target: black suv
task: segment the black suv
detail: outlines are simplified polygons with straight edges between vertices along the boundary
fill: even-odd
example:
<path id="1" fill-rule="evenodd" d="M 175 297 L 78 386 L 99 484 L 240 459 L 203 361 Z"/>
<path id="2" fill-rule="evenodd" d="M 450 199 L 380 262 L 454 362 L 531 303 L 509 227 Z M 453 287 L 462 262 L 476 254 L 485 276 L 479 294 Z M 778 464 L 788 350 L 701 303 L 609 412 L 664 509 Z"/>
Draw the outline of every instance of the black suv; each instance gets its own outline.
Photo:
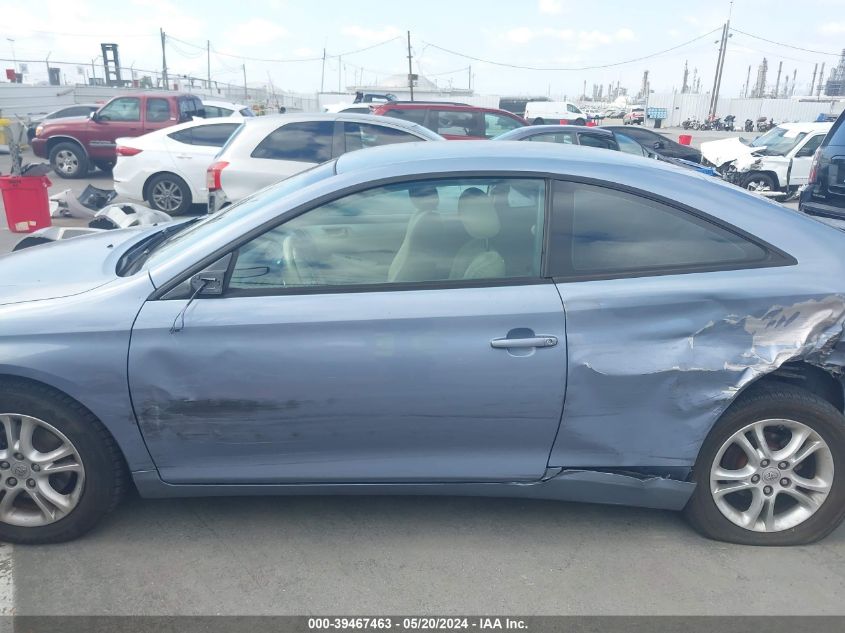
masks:
<path id="1" fill-rule="evenodd" d="M 800 195 L 799 209 L 806 214 L 845 220 L 845 111 L 838 118 L 824 139 L 814 155 L 808 183 Z"/>

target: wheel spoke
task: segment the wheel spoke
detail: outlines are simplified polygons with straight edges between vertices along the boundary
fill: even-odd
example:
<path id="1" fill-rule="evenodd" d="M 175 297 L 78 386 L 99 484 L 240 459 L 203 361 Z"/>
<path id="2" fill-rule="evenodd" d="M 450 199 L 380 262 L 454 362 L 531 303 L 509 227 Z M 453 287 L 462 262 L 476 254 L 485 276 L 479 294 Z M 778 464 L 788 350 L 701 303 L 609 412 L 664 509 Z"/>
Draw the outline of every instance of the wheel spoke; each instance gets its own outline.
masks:
<path id="1" fill-rule="evenodd" d="M 814 440 L 809 442 L 808 442 L 795 453 L 791 458 L 793 469 L 799 465 L 811 455 L 826 445 L 820 440 Z"/>
<path id="2" fill-rule="evenodd" d="M 793 483 L 796 487 L 815 492 L 827 493 L 830 489 L 830 484 L 817 476 L 812 479 L 808 479 L 794 474 L 791 477 Z"/>
<path id="3" fill-rule="evenodd" d="M 755 486 L 749 482 L 745 481 L 739 481 L 728 484 L 720 485 L 717 484 L 712 490 L 713 497 L 719 498 L 732 493 L 744 490 L 751 489 L 757 490 Z"/>
<path id="4" fill-rule="evenodd" d="M 796 500 L 801 507 L 813 512 L 821 505 L 814 495 L 809 495 L 794 488 L 782 489 L 782 493 L 787 495 Z"/>
<path id="5" fill-rule="evenodd" d="M 51 522 L 57 518 L 55 508 L 51 507 L 46 500 L 38 490 L 27 490 L 28 495 L 36 505 L 47 520 Z"/>
<path id="6" fill-rule="evenodd" d="M 18 440 L 16 443 L 15 448 L 29 458 L 35 451 L 32 442 L 33 434 L 36 428 L 35 422 L 30 418 L 22 416 L 20 426 Z"/>
<path id="7" fill-rule="evenodd" d="M 763 493 L 757 487 L 751 488 L 752 494 L 752 498 L 751 503 L 748 508 L 741 514 L 744 527 L 751 528 L 756 524 L 763 509 L 765 504 Z"/>
<path id="8" fill-rule="evenodd" d="M 781 449 L 772 453 L 772 459 L 778 462 L 794 458 L 795 453 L 799 451 L 811 434 L 810 430 L 806 428 L 801 428 L 792 430 L 792 436 L 787 444 Z"/>
<path id="9" fill-rule="evenodd" d="M 64 514 L 73 508 L 74 502 L 69 495 L 62 494 L 53 489 L 45 479 L 37 480 L 36 488 L 37 492 Z"/>
<path id="10" fill-rule="evenodd" d="M 21 490 L 18 488 L 6 489 L 3 497 L 0 501 L 0 520 L 7 521 L 14 509 L 14 503 Z"/>
<path id="11" fill-rule="evenodd" d="M 765 498 L 762 514 L 763 514 L 763 520 L 766 531 L 773 531 L 775 527 L 775 516 L 774 512 L 775 508 L 775 502 L 777 494 L 773 496 Z"/>
<path id="12" fill-rule="evenodd" d="M 61 444 L 63 445 L 47 453 L 35 453 L 32 458 L 33 462 L 41 464 L 55 462 L 74 454 L 74 451 L 72 447 L 66 444 Z"/>
<path id="13" fill-rule="evenodd" d="M 744 481 L 751 477 L 755 472 L 755 468 L 749 464 L 742 468 L 735 470 L 727 469 L 720 467 L 717 468 L 713 471 L 711 479 L 721 481 Z"/>
<path id="14" fill-rule="evenodd" d="M 74 462 L 67 462 L 69 463 L 58 464 L 52 463 L 42 468 L 42 473 L 45 475 L 49 475 L 68 472 L 82 472 L 82 468 L 81 464 Z"/>
<path id="15" fill-rule="evenodd" d="M 760 454 L 766 459 L 772 459 L 772 455 L 765 436 L 765 426 L 763 422 L 757 422 L 753 428 L 754 436 L 757 442 L 757 447 Z"/>

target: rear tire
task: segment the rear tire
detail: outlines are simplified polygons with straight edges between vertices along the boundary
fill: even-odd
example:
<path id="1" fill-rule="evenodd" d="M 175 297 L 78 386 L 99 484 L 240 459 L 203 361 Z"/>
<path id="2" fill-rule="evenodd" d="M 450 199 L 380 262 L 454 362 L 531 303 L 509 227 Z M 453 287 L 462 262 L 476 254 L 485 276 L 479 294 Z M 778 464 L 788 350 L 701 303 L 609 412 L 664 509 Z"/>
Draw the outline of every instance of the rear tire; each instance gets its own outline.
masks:
<path id="1" fill-rule="evenodd" d="M 190 188 L 182 178 L 170 173 L 162 173 L 154 176 L 149 180 L 146 189 L 146 195 L 147 201 L 152 208 L 176 216 L 184 213 L 189 210 L 192 204 L 192 196 Z"/>
<path id="2" fill-rule="evenodd" d="M 585 120 L 580 118 L 579 118 L 575 120 L 575 125 L 581 126 L 585 126 L 586 124 Z"/>
<path id="3" fill-rule="evenodd" d="M 115 161 L 94 161 L 95 167 L 104 172 L 110 174 L 115 166 Z"/>
<path id="4" fill-rule="evenodd" d="M 122 455 L 110 434 L 94 415 L 78 403 L 46 386 L 20 381 L 11 380 L 0 384 L 0 473 L 3 498 L 0 502 L 0 540 L 20 544 L 57 543 L 77 538 L 89 530 L 118 504 L 128 485 L 128 475 Z M 43 458 L 53 446 L 68 446 L 72 453 L 47 465 Z M 23 428 L 24 421 L 36 430 L 30 434 L 32 447 L 26 455 L 26 443 L 21 440 L 15 448 L 14 441 L 16 435 L 22 440 L 25 435 Z M 46 475 L 48 470 L 71 465 L 81 467 L 77 472 L 61 472 Z M 13 510 L 4 509 L 3 502 L 12 491 L 16 493 Z M 41 497 L 41 506 L 36 502 L 35 497 Z M 11 433 L 13 447 L 8 446 Z"/>
<path id="5" fill-rule="evenodd" d="M 54 172 L 61 177 L 67 179 L 75 179 L 83 177 L 87 175 L 89 165 L 88 158 L 81 146 L 72 142 L 62 142 L 54 146 L 50 152 L 50 156 L 49 160 Z"/>
<path id="6" fill-rule="evenodd" d="M 708 538 L 746 545 L 782 546 L 807 544 L 820 540 L 838 527 L 845 517 L 845 417 L 825 399 L 800 388 L 785 384 L 753 388 L 731 406 L 714 427 L 703 444 L 693 471 L 696 488 L 683 513 L 695 529 Z M 759 425 L 766 444 L 766 452 L 761 453 L 758 447 L 755 432 Z M 749 456 L 735 439 L 741 436 L 751 440 L 746 445 L 756 456 Z M 809 433 L 791 453 L 786 449 L 803 432 Z M 821 446 L 799 460 L 798 455 L 817 441 Z M 788 429 L 789 436 L 777 436 L 778 429 Z M 735 512 L 733 503 L 750 500 L 747 508 L 741 502 Z M 743 486 L 735 491 L 724 493 L 725 487 Z M 818 491 L 803 487 L 803 482 L 818 487 Z M 772 515 L 766 515 L 771 503 Z M 822 492 L 820 482 L 827 482 Z M 777 423 L 791 424 L 792 428 Z"/>

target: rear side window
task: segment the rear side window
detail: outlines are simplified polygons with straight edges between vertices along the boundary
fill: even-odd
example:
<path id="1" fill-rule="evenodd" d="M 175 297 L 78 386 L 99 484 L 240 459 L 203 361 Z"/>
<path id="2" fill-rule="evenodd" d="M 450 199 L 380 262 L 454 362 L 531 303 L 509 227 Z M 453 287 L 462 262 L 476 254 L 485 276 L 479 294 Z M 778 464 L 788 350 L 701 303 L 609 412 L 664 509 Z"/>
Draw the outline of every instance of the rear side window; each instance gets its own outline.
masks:
<path id="1" fill-rule="evenodd" d="M 444 111 L 431 111 L 436 123 L 434 131 L 442 135 L 484 137 L 484 123 L 481 114 L 476 112 L 442 110 Z"/>
<path id="2" fill-rule="evenodd" d="M 205 111 L 205 118 L 214 118 L 227 117 L 231 115 L 233 111 L 230 109 L 222 108 L 217 106 L 209 105 L 204 105 L 203 108 Z"/>
<path id="3" fill-rule="evenodd" d="M 203 146 L 220 147 L 224 145 L 235 130 L 240 126 L 237 122 L 232 124 L 204 125 L 191 128 L 172 133 L 168 135 L 175 140 L 186 144 Z"/>
<path id="4" fill-rule="evenodd" d="M 623 134 L 615 133 L 615 135 L 620 151 L 638 156 L 647 156 L 647 154 L 642 146 L 634 140 Z"/>
<path id="5" fill-rule="evenodd" d="M 530 136 L 527 140 L 534 142 L 550 142 L 564 144 L 577 144 L 575 134 L 568 132 L 557 132 L 553 133 L 543 133 Z"/>
<path id="6" fill-rule="evenodd" d="M 255 115 L 251 108 L 246 107 L 241 109 L 240 108 L 239 113 L 244 117 L 254 117 Z"/>
<path id="7" fill-rule="evenodd" d="M 384 115 L 416 123 L 424 126 L 427 111 L 424 109 L 418 109 L 388 109 Z"/>
<path id="8" fill-rule="evenodd" d="M 421 141 L 416 136 L 394 128 L 379 125 L 345 122 L 344 126 L 346 147 L 347 152 L 370 147 L 400 143 Z"/>
<path id="9" fill-rule="evenodd" d="M 579 137 L 581 145 L 603 149 L 618 150 L 618 146 L 613 138 L 595 134 L 580 134 Z"/>
<path id="10" fill-rule="evenodd" d="M 149 122 L 163 122 L 169 120 L 170 116 L 170 106 L 168 100 L 161 98 L 148 98 L 146 102 L 146 120 Z"/>
<path id="11" fill-rule="evenodd" d="M 766 262 L 769 258 L 769 252 L 761 246 L 702 218 L 648 198 L 599 186 L 567 182 L 555 182 L 550 252 L 550 265 L 553 276 L 574 277 L 610 277 L 691 272 L 727 268 L 744 268 Z"/>
<path id="12" fill-rule="evenodd" d="M 334 126 L 334 121 L 308 121 L 290 123 L 275 130 L 262 140 L 250 156 L 258 158 L 316 163 L 321 163 L 330 159 L 332 154 L 332 145 Z"/>

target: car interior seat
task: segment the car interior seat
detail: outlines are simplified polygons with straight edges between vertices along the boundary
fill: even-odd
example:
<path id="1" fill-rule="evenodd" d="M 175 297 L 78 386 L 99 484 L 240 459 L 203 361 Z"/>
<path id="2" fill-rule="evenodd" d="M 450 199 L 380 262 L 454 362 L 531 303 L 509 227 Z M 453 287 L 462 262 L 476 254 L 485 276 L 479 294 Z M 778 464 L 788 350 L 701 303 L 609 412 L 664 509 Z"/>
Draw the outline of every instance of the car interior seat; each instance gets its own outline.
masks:
<path id="1" fill-rule="evenodd" d="M 456 253 L 449 279 L 479 279 L 504 277 L 506 270 L 505 260 L 491 244 L 491 240 L 500 233 L 501 224 L 491 199 L 480 188 L 472 187 L 461 193 L 458 205 L 458 216 L 470 238 Z"/>

